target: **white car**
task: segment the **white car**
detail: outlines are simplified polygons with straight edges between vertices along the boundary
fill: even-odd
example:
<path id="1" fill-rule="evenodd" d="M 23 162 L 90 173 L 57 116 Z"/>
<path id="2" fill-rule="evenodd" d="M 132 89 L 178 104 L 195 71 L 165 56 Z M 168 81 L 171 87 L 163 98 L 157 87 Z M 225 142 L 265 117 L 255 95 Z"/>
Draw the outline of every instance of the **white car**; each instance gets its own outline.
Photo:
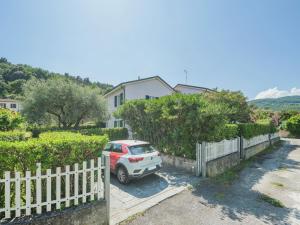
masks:
<path id="1" fill-rule="evenodd" d="M 110 158 L 110 168 L 112 173 L 116 174 L 119 182 L 123 184 L 127 184 L 131 179 L 143 177 L 147 175 L 152 174 L 161 169 L 162 165 L 162 161 L 159 153 L 150 143 L 142 141 L 134 140 L 119 140 L 110 142 L 105 146 L 104 151 L 109 152 Z"/>

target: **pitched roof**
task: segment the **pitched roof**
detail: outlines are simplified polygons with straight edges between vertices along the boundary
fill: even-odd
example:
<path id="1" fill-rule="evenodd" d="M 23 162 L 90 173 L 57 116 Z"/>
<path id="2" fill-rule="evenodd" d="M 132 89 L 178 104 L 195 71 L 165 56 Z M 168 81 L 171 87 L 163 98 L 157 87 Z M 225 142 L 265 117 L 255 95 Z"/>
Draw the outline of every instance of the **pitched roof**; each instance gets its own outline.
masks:
<path id="1" fill-rule="evenodd" d="M 108 96 L 110 94 L 114 92 L 120 88 L 127 84 L 131 84 L 137 82 L 141 82 L 153 79 L 156 79 L 160 81 L 161 82 L 171 90 L 175 92 L 175 91 L 172 86 L 171 86 L 164 80 L 159 76 L 151 76 L 153 77 L 149 77 L 135 80 L 124 82 L 121 83 L 116 86 L 111 90 L 104 95 L 104 96 Z"/>
<path id="2" fill-rule="evenodd" d="M 181 86 L 189 88 L 200 89 L 202 90 L 215 92 L 215 90 L 208 88 L 198 86 L 183 84 L 177 84 L 174 88 L 176 91 L 176 87 Z"/>

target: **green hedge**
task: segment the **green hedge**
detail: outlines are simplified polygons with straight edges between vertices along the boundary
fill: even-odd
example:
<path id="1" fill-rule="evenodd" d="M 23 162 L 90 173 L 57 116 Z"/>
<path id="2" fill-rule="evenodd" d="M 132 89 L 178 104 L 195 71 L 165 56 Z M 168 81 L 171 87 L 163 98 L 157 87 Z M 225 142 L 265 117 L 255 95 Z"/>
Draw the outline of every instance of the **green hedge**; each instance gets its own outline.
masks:
<path id="1" fill-rule="evenodd" d="M 300 137 L 300 114 L 299 114 L 297 115 L 296 115 L 288 119 L 286 123 L 286 127 L 289 132 L 293 135 L 298 137 L 299 135 Z"/>
<path id="2" fill-rule="evenodd" d="M 240 134 L 239 135 L 247 139 L 249 139 L 256 136 L 272 133 L 275 133 L 276 131 L 276 127 L 271 123 L 245 123 L 243 124 L 239 124 L 239 130 Z"/>
<path id="3" fill-rule="evenodd" d="M 8 142 L 16 141 L 21 141 L 29 139 L 31 137 L 31 133 L 30 132 L 20 131 L 0 131 L 0 141 L 10 141 Z"/>
<path id="4" fill-rule="evenodd" d="M 93 127 L 89 127 L 85 126 L 87 127 L 81 127 L 78 129 L 63 130 L 63 129 L 56 127 L 52 127 L 34 128 L 28 129 L 33 133 L 33 137 L 37 137 L 42 133 L 50 131 L 68 131 L 78 133 L 80 133 L 84 135 L 107 135 L 109 138 L 109 140 L 115 140 L 128 139 L 128 132 L 127 128 L 105 128 Z"/>
<path id="5" fill-rule="evenodd" d="M 75 163 L 81 163 L 82 161 L 98 157 L 105 144 L 109 141 L 107 135 L 101 136 L 87 136 L 70 132 L 48 132 L 40 135 L 40 138 L 33 138 L 26 141 L 18 141 L 14 142 L 0 141 L 0 175 L 2 176 L 4 171 L 12 171 L 15 169 L 25 172 L 27 169 L 31 170 L 35 170 L 37 162 L 41 162 L 43 168 L 54 168 L 59 166 L 72 165 Z"/>
<path id="6" fill-rule="evenodd" d="M 85 135 L 106 135 L 108 136 L 110 140 L 121 140 L 128 139 L 128 132 L 127 128 L 87 128 L 85 129 L 79 129 L 78 132 Z"/>

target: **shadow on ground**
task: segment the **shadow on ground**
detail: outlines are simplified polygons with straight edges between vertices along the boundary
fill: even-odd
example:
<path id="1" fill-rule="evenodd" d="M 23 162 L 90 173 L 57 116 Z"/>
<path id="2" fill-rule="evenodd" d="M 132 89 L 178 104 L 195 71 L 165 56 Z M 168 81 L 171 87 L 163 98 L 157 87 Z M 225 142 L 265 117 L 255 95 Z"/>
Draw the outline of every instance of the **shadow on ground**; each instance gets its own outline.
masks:
<path id="1" fill-rule="evenodd" d="M 267 223 L 278 224 L 289 224 L 289 216 L 293 210 L 293 216 L 300 220 L 300 213 L 298 210 L 287 208 L 278 208 L 271 205 L 260 199 L 260 193 L 255 190 L 254 186 L 259 183 L 263 176 L 268 173 L 277 170 L 283 169 L 287 170 L 294 169 L 300 169 L 300 163 L 289 158 L 289 153 L 299 147 L 298 145 L 288 145 L 285 143 L 283 147 L 270 154 L 260 155 L 253 163 L 250 167 L 246 168 L 239 174 L 239 178 L 232 183 L 228 185 L 218 182 L 214 179 L 208 179 L 199 183 L 199 185 L 194 188 L 193 194 L 201 199 L 201 203 L 211 207 L 221 207 L 222 212 L 224 217 L 228 217 L 234 221 L 241 222 L 244 216 L 249 215 L 253 215 L 260 220 Z"/>

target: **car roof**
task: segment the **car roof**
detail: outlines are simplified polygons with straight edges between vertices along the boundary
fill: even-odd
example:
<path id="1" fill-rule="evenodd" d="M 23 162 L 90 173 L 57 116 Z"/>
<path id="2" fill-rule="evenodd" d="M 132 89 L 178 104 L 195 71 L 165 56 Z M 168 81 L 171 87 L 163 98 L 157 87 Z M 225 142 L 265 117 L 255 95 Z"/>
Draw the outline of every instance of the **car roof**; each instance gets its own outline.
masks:
<path id="1" fill-rule="evenodd" d="M 138 140 L 115 140 L 117 141 L 112 141 L 109 143 L 123 144 L 129 146 L 133 146 L 140 145 L 149 144 L 149 142 L 142 141 Z"/>

